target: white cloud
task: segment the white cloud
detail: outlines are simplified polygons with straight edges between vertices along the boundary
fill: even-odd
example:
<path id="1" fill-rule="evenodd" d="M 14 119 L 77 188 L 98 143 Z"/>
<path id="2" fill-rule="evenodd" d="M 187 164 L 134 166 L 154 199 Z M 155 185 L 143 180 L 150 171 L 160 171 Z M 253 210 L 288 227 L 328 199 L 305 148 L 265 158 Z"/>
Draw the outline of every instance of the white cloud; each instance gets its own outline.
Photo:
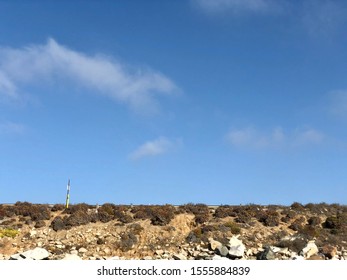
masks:
<path id="1" fill-rule="evenodd" d="M 160 137 L 154 140 L 150 141 L 149 141 L 143 144 L 139 147 L 133 152 L 129 155 L 129 159 L 134 160 L 138 160 L 147 157 L 157 156 L 163 154 L 167 152 L 175 146 L 178 144 L 176 143 L 171 141 L 164 137 Z"/>
<path id="2" fill-rule="evenodd" d="M 246 13 L 271 13 L 277 11 L 280 7 L 279 2 L 283 1 L 263 0 L 192 0 L 193 4 L 205 11 L 209 13 L 231 12 L 235 14 Z"/>
<path id="3" fill-rule="evenodd" d="M 0 134 L 20 134 L 24 133 L 26 129 L 24 125 L 8 121 L 2 121 L 4 122 L 0 122 Z"/>
<path id="4" fill-rule="evenodd" d="M 316 144 L 321 143 L 324 139 L 324 134 L 316 130 L 311 128 L 297 129 L 294 131 L 285 133 L 281 127 L 277 127 L 269 131 L 260 131 L 252 127 L 248 127 L 244 128 L 238 129 L 233 129 L 227 134 L 226 139 L 232 146 L 240 148 L 265 149 L 293 147 L 311 144 Z"/>
<path id="5" fill-rule="evenodd" d="M 153 70 L 138 68 L 131 68 L 109 57 L 98 55 L 93 56 L 72 50 L 59 44 L 54 39 L 49 39 L 46 45 L 33 45 L 22 49 L 4 48 L 0 48 L 0 95 L 12 96 L 13 97 L 19 95 L 22 86 L 36 84 L 47 84 L 51 82 L 66 81 L 76 86 L 85 88 L 109 97 L 117 101 L 123 102 L 135 108 L 141 108 L 155 103 L 154 94 L 169 94 L 176 90 L 175 83 L 162 74 Z"/>

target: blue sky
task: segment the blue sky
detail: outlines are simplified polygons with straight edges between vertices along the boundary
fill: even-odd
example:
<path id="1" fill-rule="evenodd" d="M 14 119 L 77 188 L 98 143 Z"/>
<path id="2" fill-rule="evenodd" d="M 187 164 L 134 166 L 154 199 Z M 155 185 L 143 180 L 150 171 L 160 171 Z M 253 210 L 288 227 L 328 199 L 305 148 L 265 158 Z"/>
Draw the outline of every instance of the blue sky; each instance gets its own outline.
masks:
<path id="1" fill-rule="evenodd" d="M 192 203 L 223 204 L 290 204 L 295 201 L 306 203 L 310 202 L 347 203 L 347 84 L 346 73 L 347 51 L 347 2 L 335 0 L 305 0 L 299 1 L 279 0 L 201 0 L 163 1 L 121 0 L 117 1 L 0 1 L 0 203 L 23 201 L 46 203 L 64 203 L 67 179 L 71 178 L 71 202 L 137 204 Z"/>

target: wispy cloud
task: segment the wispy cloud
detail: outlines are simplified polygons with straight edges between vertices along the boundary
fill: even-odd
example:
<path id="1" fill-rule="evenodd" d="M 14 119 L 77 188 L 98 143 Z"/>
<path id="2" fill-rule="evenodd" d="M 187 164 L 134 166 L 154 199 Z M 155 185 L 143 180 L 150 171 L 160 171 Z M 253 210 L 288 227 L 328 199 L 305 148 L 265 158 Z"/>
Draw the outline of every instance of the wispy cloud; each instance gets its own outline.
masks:
<path id="1" fill-rule="evenodd" d="M 347 10 L 346 5 L 343 1 L 323 0 L 305 0 L 303 4 L 301 11 L 301 19 L 305 27 L 311 36 L 331 35 L 331 33 L 336 31 L 342 24 L 346 22 L 347 18 Z"/>
<path id="2" fill-rule="evenodd" d="M 179 144 L 180 141 L 172 141 L 164 137 L 160 137 L 156 139 L 145 143 L 140 146 L 134 151 L 129 155 L 129 159 L 134 160 L 139 160 L 143 158 L 148 157 L 158 156 L 168 152 L 170 150 Z"/>
<path id="3" fill-rule="evenodd" d="M 318 144 L 322 142 L 325 138 L 324 134 L 316 130 L 311 128 L 297 129 L 293 131 L 289 132 L 285 132 L 282 127 L 277 127 L 269 131 L 261 131 L 253 127 L 247 127 L 245 128 L 237 129 L 233 129 L 227 134 L 226 138 L 229 143 L 233 146 L 239 148 L 264 149 L 272 148 L 278 149 L 283 148 L 294 147 L 312 144 Z"/>
<path id="4" fill-rule="evenodd" d="M 331 113 L 338 117 L 345 118 L 347 118 L 347 90 L 334 90 L 336 91 L 332 91 L 329 93 L 331 100 L 329 109 Z"/>
<path id="5" fill-rule="evenodd" d="M 26 128 L 25 126 L 21 124 L 8 121 L 2 121 L 4 122 L 0 122 L 0 135 L 9 134 L 21 134 L 25 132 Z"/>
<path id="6" fill-rule="evenodd" d="M 130 67 L 112 58 L 100 55 L 88 55 L 68 48 L 59 44 L 54 39 L 49 39 L 46 45 L 33 45 L 20 49 L 8 48 L 0 47 L 0 95 L 14 98 L 19 96 L 26 85 L 39 84 L 48 84 L 52 82 L 62 81 L 66 81 L 73 85 L 86 88 L 94 92 L 111 98 L 117 101 L 125 103 L 134 108 L 137 109 L 155 104 L 155 96 L 159 94 L 168 95 L 175 91 L 177 88 L 174 82 L 159 72 L 148 69 Z"/>
<path id="7" fill-rule="evenodd" d="M 295 2 L 291 0 L 191 0 L 194 7 L 199 9 L 210 15 L 222 15 L 239 16 L 245 15 L 258 16 L 281 15 L 286 21 L 286 17 L 290 16 L 293 20 L 292 22 L 299 23 L 299 28 L 303 30 L 311 36 L 314 37 L 320 37 L 323 35 L 330 36 L 337 31 L 341 29 L 342 25 L 347 22 L 347 5 L 345 1 L 333 0 L 304 0 Z"/>
<path id="8" fill-rule="evenodd" d="M 279 3 L 283 1 L 263 0 L 191 0 L 195 6 L 209 13 L 219 13 L 230 12 L 234 14 L 253 13 L 261 14 L 265 14 L 279 11 L 280 6 Z"/>

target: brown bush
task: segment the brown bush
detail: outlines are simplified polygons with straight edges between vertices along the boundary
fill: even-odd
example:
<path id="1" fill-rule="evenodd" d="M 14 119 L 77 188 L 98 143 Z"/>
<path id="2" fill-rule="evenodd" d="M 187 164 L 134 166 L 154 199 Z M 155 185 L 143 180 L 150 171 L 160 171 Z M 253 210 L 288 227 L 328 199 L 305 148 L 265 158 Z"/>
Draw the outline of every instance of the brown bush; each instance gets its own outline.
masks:
<path id="1" fill-rule="evenodd" d="M 52 213 L 53 212 L 61 211 L 65 209 L 65 205 L 61 204 L 55 204 L 51 209 Z"/>
<path id="2" fill-rule="evenodd" d="M 65 228 L 65 224 L 62 218 L 63 217 L 58 216 L 54 218 L 51 224 L 51 228 L 52 227 L 54 231 L 58 231 L 63 229 Z"/>
<path id="3" fill-rule="evenodd" d="M 293 202 L 295 203 L 292 203 L 291 207 L 290 205 L 291 209 L 292 209 L 296 211 L 300 212 L 305 210 L 305 208 L 302 204 L 298 202 Z"/>
<path id="4" fill-rule="evenodd" d="M 88 213 L 87 212 L 89 208 L 90 209 L 94 207 L 92 206 L 91 206 L 85 203 L 78 203 L 80 204 L 70 205 L 69 208 L 66 208 L 63 213 L 68 214 L 72 214 L 79 211 L 82 212 Z"/>
<path id="5" fill-rule="evenodd" d="M 320 234 L 320 230 L 317 228 L 311 225 L 306 225 L 298 228 L 298 233 L 307 237 L 310 239 L 315 238 L 313 237 L 318 237 Z"/>
<path id="6" fill-rule="evenodd" d="M 258 215 L 258 221 L 262 223 L 266 226 L 272 227 L 277 226 L 278 226 L 280 221 L 279 214 L 277 211 L 273 210 L 268 210 L 263 212 Z"/>
<path id="7" fill-rule="evenodd" d="M 49 220 L 50 218 L 50 210 L 48 206 L 47 205 L 37 204 L 33 204 L 26 202 L 16 202 L 14 206 L 14 211 L 16 215 L 27 216 L 28 216 L 34 221 L 45 220 Z"/>
<path id="8" fill-rule="evenodd" d="M 153 225 L 159 225 L 161 226 L 166 225 L 174 218 L 175 208 L 171 205 L 164 205 L 162 206 L 155 206 L 151 208 L 151 212 L 152 211 L 150 220 Z"/>
<path id="9" fill-rule="evenodd" d="M 133 220 L 132 216 L 129 215 L 129 214 L 119 211 L 118 210 L 115 214 L 115 218 L 117 218 L 120 222 L 124 224 L 131 223 Z"/>
<path id="10" fill-rule="evenodd" d="M 42 220 L 38 220 L 35 224 L 34 228 L 35 227 L 36 228 L 41 228 L 46 226 L 46 223 Z"/>
<path id="11" fill-rule="evenodd" d="M 201 224 L 206 223 L 209 219 L 209 209 L 207 205 L 205 204 L 194 204 L 190 203 L 180 206 L 180 207 L 182 210 L 183 208 L 186 213 L 190 213 L 195 215 L 195 223 L 197 224 Z"/>
<path id="12" fill-rule="evenodd" d="M 139 219 L 144 220 L 153 218 L 152 217 L 152 212 L 151 207 L 153 206 L 139 205 L 138 206 L 134 206 L 131 210 L 131 211 L 134 215 L 135 220 L 136 219 Z"/>
<path id="13" fill-rule="evenodd" d="M 202 229 L 200 227 L 198 228 L 197 228 L 191 231 L 186 238 L 186 242 L 191 243 L 200 243 L 201 241 L 201 239 L 203 235 Z"/>
<path id="14" fill-rule="evenodd" d="M 65 226 L 70 227 L 71 227 L 88 224 L 90 221 L 91 223 L 91 219 L 87 212 L 83 211 L 77 211 L 75 212 L 66 218 L 65 217 L 64 222 Z"/>
<path id="15" fill-rule="evenodd" d="M 168 205 L 154 205 L 148 206 L 142 205 L 133 207 L 131 211 L 134 215 L 135 220 L 136 219 L 140 219 L 144 220 L 146 219 L 150 219 L 152 224 L 155 225 L 165 225 L 169 223 L 174 216 L 175 214 L 175 207 L 167 204 Z"/>
<path id="16" fill-rule="evenodd" d="M 214 217 L 219 218 L 232 217 L 236 217 L 237 213 L 234 211 L 234 207 L 226 205 L 221 205 L 223 206 L 220 206 L 215 210 Z"/>
<path id="17" fill-rule="evenodd" d="M 121 237 L 120 241 L 115 244 L 117 248 L 124 252 L 131 250 L 137 243 L 138 241 L 136 235 L 131 232 L 124 232 L 119 236 Z"/>
<path id="18" fill-rule="evenodd" d="M 248 211 L 247 210 L 243 210 L 238 212 L 236 217 L 235 220 L 238 223 L 243 223 L 247 224 L 250 223 L 252 218 L 252 214 Z"/>
<path id="19" fill-rule="evenodd" d="M 289 227 L 291 229 L 295 231 L 297 231 L 301 229 L 304 225 L 306 223 L 306 219 L 305 218 L 301 216 L 301 217 L 296 219 Z"/>
<path id="20" fill-rule="evenodd" d="M 287 248 L 292 251 L 298 253 L 305 247 L 309 239 L 299 236 L 298 237 L 292 240 L 284 239 L 280 241 L 276 244 L 276 246 L 284 248 Z"/>
<path id="21" fill-rule="evenodd" d="M 232 222 L 228 222 L 224 224 L 225 227 L 229 229 L 229 231 L 233 234 L 239 234 L 241 231 L 241 229 L 236 223 Z"/>
<path id="22" fill-rule="evenodd" d="M 102 221 L 100 222 L 106 223 L 114 219 L 114 216 L 109 214 L 108 212 L 104 211 L 99 211 L 98 209 L 97 217 L 96 215 L 97 219 L 97 220 Z M 92 219 L 91 220 L 92 222 Z"/>
<path id="23" fill-rule="evenodd" d="M 316 226 L 321 225 L 322 221 L 320 217 L 314 216 L 310 217 L 308 220 L 308 224 L 311 226 Z"/>
<path id="24" fill-rule="evenodd" d="M 116 209 L 116 205 L 115 205 L 111 203 L 106 203 L 102 205 L 98 210 L 98 212 L 104 212 L 108 214 L 108 215 L 113 217 L 114 215 L 114 213 Z"/>
<path id="25" fill-rule="evenodd" d="M 127 227 L 128 232 L 130 232 L 134 234 L 135 235 L 139 235 L 144 229 L 140 224 L 136 223 L 132 224 Z"/>

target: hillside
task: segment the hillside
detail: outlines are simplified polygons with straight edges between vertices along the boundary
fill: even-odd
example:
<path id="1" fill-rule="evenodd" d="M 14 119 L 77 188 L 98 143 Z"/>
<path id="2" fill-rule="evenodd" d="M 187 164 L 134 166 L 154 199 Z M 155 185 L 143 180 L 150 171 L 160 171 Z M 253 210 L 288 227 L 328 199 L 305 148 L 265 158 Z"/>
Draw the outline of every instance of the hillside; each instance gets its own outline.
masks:
<path id="1" fill-rule="evenodd" d="M 147 206 L 142 204 L 137 206 L 105 204 L 98 208 L 85 204 L 72 205 L 66 210 L 63 205 L 50 206 L 18 202 L 14 205 L 0 205 L 0 260 L 15 259 L 26 257 L 21 253 L 37 248 L 42 248 L 47 254 L 42 258 L 49 259 L 83 259 L 87 260 L 102 259 L 235 259 L 342 259 L 347 259 L 347 206 L 332 204 L 306 204 L 294 203 L 289 207 L 273 205 L 265 206 L 256 205 L 208 207 L 202 204 L 188 204 L 180 206 L 164 205 Z"/>

